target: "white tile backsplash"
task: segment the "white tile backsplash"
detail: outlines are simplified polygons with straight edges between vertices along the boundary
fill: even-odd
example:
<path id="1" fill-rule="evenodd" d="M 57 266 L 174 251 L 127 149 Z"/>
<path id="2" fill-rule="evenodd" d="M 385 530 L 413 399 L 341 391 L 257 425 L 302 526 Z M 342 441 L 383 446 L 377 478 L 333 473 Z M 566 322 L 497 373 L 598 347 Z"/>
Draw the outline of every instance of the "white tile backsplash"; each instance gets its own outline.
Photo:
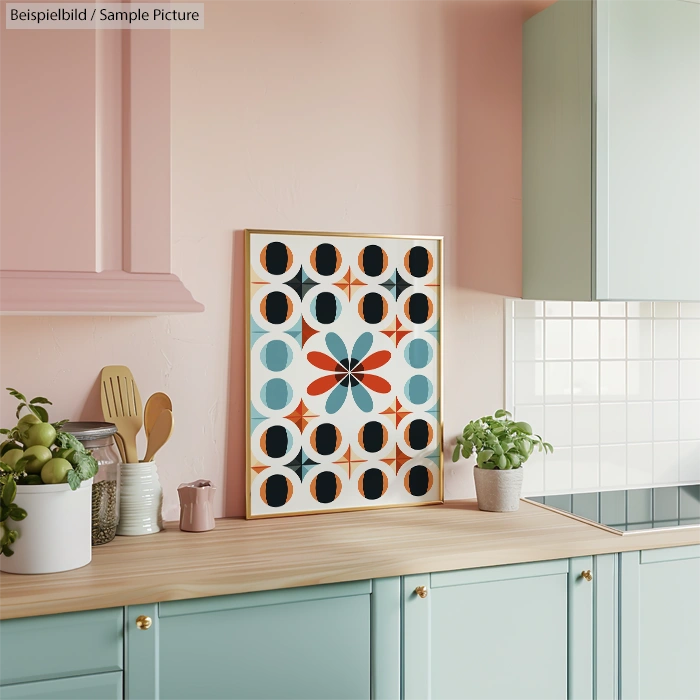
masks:
<path id="1" fill-rule="evenodd" d="M 525 467 L 524 493 L 534 494 L 681 483 L 700 480 L 700 303 L 602 302 L 541 302 L 516 300 L 507 302 L 507 340 L 514 350 L 507 366 L 507 392 L 517 419 L 526 421 L 556 447 L 553 455 L 534 454 Z"/>

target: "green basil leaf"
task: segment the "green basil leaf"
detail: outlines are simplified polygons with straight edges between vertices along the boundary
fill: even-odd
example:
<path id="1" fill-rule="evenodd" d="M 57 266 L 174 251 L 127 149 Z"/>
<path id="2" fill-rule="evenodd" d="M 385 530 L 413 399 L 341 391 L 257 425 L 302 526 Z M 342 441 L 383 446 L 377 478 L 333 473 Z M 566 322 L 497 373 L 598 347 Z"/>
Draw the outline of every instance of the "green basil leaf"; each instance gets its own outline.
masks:
<path id="1" fill-rule="evenodd" d="M 453 451 L 452 457 L 452 461 L 455 462 L 459 460 L 461 448 L 461 444 L 457 443 Z"/>
<path id="2" fill-rule="evenodd" d="M 9 508 L 9 519 L 16 521 L 21 521 L 27 517 L 27 511 L 24 509 L 14 504 Z"/>
<path id="3" fill-rule="evenodd" d="M 9 557 L 13 555 L 14 551 L 7 545 L 6 545 L 2 547 L 1 553 L 5 556 Z"/>
<path id="4" fill-rule="evenodd" d="M 14 479 L 10 478 L 4 486 L 2 490 L 2 494 L 1 496 L 3 504 L 8 507 L 12 504 L 16 495 L 16 484 Z"/>

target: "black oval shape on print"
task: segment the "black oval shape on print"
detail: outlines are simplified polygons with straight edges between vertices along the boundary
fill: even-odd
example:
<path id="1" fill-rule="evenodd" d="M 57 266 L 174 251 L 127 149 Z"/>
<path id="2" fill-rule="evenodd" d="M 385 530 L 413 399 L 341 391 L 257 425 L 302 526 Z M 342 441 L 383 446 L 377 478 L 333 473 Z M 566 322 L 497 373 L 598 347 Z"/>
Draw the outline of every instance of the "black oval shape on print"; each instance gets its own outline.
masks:
<path id="1" fill-rule="evenodd" d="M 426 494 L 429 488 L 429 470 L 424 466 L 418 465 L 411 468 L 408 475 L 408 491 L 414 496 L 422 496 Z"/>
<path id="2" fill-rule="evenodd" d="M 316 500 L 321 503 L 331 503 L 339 496 L 338 485 L 338 480 L 335 473 L 329 471 L 325 471 L 318 474 L 315 480 L 315 484 Z"/>
<path id="3" fill-rule="evenodd" d="M 374 277 L 381 275 L 384 271 L 385 267 L 385 255 L 383 250 L 379 245 L 372 244 L 365 247 L 362 253 L 362 263 L 361 268 L 366 275 Z"/>
<path id="4" fill-rule="evenodd" d="M 315 444 L 312 445 L 318 454 L 325 456 L 329 455 L 336 451 L 340 442 L 340 437 L 339 432 L 334 424 L 324 423 L 317 426 L 313 433 Z"/>
<path id="5" fill-rule="evenodd" d="M 369 421 L 361 430 L 361 438 L 360 443 L 364 450 L 370 453 L 375 453 L 379 451 L 384 447 L 385 441 L 385 428 L 379 421 Z"/>
<path id="6" fill-rule="evenodd" d="M 327 276 L 335 273 L 338 268 L 338 254 L 336 248 L 332 245 L 328 243 L 323 243 L 316 248 L 315 255 L 315 270 L 321 275 Z"/>
<path id="7" fill-rule="evenodd" d="M 266 296 L 264 301 L 265 309 L 264 317 L 269 323 L 276 324 L 281 324 L 285 322 L 289 315 L 289 299 L 283 292 L 277 291 L 272 291 Z"/>
<path id="8" fill-rule="evenodd" d="M 367 500 L 375 500 L 381 497 L 384 493 L 385 481 L 385 475 L 380 469 L 374 468 L 370 468 L 361 475 L 362 483 L 360 491 Z"/>
<path id="9" fill-rule="evenodd" d="M 386 314 L 386 303 L 382 295 L 376 292 L 369 292 L 362 298 L 362 311 L 361 315 L 366 322 L 370 324 L 376 324 L 382 321 Z"/>
<path id="10" fill-rule="evenodd" d="M 287 246 L 280 242 L 270 242 L 265 248 L 265 269 L 271 274 L 276 275 L 280 275 L 286 272 L 290 266 L 289 253 Z"/>
<path id="11" fill-rule="evenodd" d="M 270 506 L 275 508 L 283 506 L 287 501 L 289 497 L 289 482 L 287 478 L 280 474 L 276 474 L 269 477 L 264 483 L 265 496 L 263 500 Z"/>
<path id="12" fill-rule="evenodd" d="M 316 319 L 323 324 L 328 324 L 332 323 L 336 320 L 338 312 L 338 303 L 334 294 L 330 292 L 322 292 L 315 298 L 315 309 Z"/>
<path id="13" fill-rule="evenodd" d="M 410 249 L 408 259 L 408 270 L 413 277 L 423 277 L 428 273 L 430 266 L 430 258 L 427 249 L 422 246 L 416 246 Z"/>
<path id="14" fill-rule="evenodd" d="M 281 458 L 286 454 L 289 448 L 288 441 L 288 430 L 282 426 L 275 425 L 268 428 L 263 435 L 264 446 L 263 447 L 265 454 L 271 458 Z"/>
<path id="15" fill-rule="evenodd" d="M 407 444 L 413 449 L 424 449 L 429 444 L 430 436 L 429 424 L 423 419 L 416 419 L 411 422 L 408 427 L 408 437 Z"/>
<path id="16" fill-rule="evenodd" d="M 422 293 L 415 293 L 408 299 L 408 311 L 407 315 L 411 322 L 418 324 L 425 323 L 429 317 L 429 301 L 426 295 Z"/>

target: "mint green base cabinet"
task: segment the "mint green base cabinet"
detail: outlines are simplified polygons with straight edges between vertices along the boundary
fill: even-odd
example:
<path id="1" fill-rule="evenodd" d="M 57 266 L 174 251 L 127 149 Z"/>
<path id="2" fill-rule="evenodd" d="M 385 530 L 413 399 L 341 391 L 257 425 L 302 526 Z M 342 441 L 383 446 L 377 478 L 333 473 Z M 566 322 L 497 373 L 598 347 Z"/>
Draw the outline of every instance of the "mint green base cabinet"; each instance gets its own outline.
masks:
<path id="1" fill-rule="evenodd" d="M 503 566 L 404 577 L 402 602 L 404 619 L 403 654 L 403 689 L 406 700 L 523 700 L 612 698 L 615 651 L 607 621 L 599 630 L 608 642 L 597 649 L 593 638 L 598 629 L 595 618 L 597 609 L 610 610 L 614 608 L 614 557 L 600 560 L 600 577 L 596 576 L 592 557 Z M 587 581 L 581 574 L 592 570 L 593 582 Z M 415 590 L 422 585 L 428 594 L 422 598 Z"/>
<path id="2" fill-rule="evenodd" d="M 123 697 L 121 672 L 114 672 L 92 675 L 71 677 L 17 684 L 6 686 L 0 686 L 0 699 L 5 700 L 119 700 Z"/>
<path id="3" fill-rule="evenodd" d="M 375 697 L 398 698 L 400 628 L 399 579 L 374 582 L 364 581 L 173 602 L 128 608 L 126 613 L 127 649 L 126 699 L 133 700 L 247 699 L 322 700 L 338 699 L 359 700 L 371 696 L 371 667 L 376 669 Z M 147 614 L 154 622 L 148 630 L 137 629 L 136 617 Z M 375 639 L 376 659 L 371 658 L 371 639 Z"/>
<path id="4" fill-rule="evenodd" d="M 621 553 L 620 582 L 620 687 L 622 700 L 700 700 L 700 545 L 695 546 Z"/>

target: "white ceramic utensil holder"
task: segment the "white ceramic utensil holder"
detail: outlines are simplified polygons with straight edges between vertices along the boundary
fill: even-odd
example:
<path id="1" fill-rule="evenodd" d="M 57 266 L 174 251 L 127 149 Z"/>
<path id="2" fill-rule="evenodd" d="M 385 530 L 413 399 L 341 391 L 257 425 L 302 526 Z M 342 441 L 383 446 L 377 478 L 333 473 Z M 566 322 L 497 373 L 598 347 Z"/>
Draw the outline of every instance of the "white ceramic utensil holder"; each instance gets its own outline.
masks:
<path id="1" fill-rule="evenodd" d="M 92 479 L 83 482 L 77 490 L 73 491 L 68 484 L 18 485 L 14 503 L 27 511 L 27 517 L 19 522 L 9 520 L 5 523 L 20 534 L 12 547 L 14 553 L 11 557 L 0 556 L 0 571 L 17 574 L 40 574 L 60 572 L 82 567 L 90 563 L 92 554 L 91 539 L 91 505 Z"/>
<path id="2" fill-rule="evenodd" d="M 155 462 L 120 464 L 120 510 L 119 523 L 117 527 L 117 535 L 130 536 L 144 535 L 159 532 L 162 528 L 162 489 L 159 479 Z"/>

